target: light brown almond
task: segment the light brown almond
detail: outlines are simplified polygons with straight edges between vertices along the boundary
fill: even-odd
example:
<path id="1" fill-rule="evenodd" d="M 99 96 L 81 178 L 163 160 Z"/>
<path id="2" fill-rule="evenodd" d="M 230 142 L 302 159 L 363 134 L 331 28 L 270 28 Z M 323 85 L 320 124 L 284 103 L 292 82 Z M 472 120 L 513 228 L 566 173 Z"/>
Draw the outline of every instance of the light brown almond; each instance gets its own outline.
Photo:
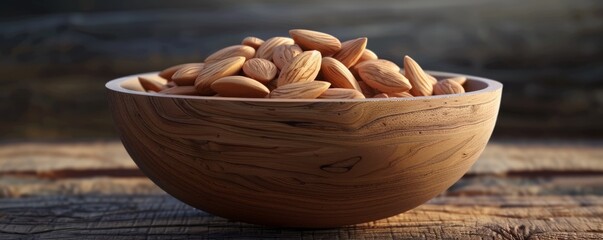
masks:
<path id="1" fill-rule="evenodd" d="M 278 70 L 274 63 L 265 59 L 257 58 L 248 59 L 244 64 L 242 68 L 244 73 L 248 76 L 264 84 L 265 84 L 274 79 L 278 71 Z"/>
<path id="2" fill-rule="evenodd" d="M 362 93 L 358 91 L 353 89 L 341 88 L 329 88 L 318 97 L 318 98 L 323 99 L 364 99 L 365 97 Z"/>
<path id="3" fill-rule="evenodd" d="M 357 69 L 359 74 L 363 81 L 371 87 L 385 93 L 396 92 L 403 92 L 409 90 L 411 86 L 408 80 L 401 74 L 393 69 L 389 66 L 382 64 L 376 60 L 370 60 L 362 63 Z"/>
<path id="4" fill-rule="evenodd" d="M 433 94 L 436 95 L 454 94 L 458 94 L 465 93 L 465 91 L 462 85 L 455 81 L 450 79 L 446 79 L 441 81 L 434 85 L 433 90 Z"/>
<path id="5" fill-rule="evenodd" d="M 313 81 L 309 82 L 301 82 L 293 83 L 277 87 L 277 88 L 270 92 L 268 96 L 270 98 L 299 99 L 315 99 L 328 89 L 330 85 L 330 83 L 323 81 Z"/>
<path id="6" fill-rule="evenodd" d="M 304 51 L 297 45 L 282 45 L 275 48 L 274 51 L 272 60 L 279 70 L 280 69 L 281 69 L 287 64 L 295 57 Z"/>
<path id="7" fill-rule="evenodd" d="M 202 95 L 211 95 L 215 94 L 209 86 L 216 80 L 228 76 L 234 75 L 238 73 L 241 69 L 245 61 L 245 57 L 237 56 L 218 61 L 210 64 L 206 64 L 195 81 L 195 86 L 198 92 Z"/>
<path id="8" fill-rule="evenodd" d="M 256 37 L 250 36 L 243 39 L 241 44 L 244 45 L 249 46 L 257 50 L 264 42 L 265 41 L 261 39 Z"/>
<path id="9" fill-rule="evenodd" d="M 173 81 L 171 79 L 173 74 L 181 68 L 188 65 L 195 65 L 200 63 L 184 63 L 186 64 L 181 64 L 173 66 L 172 66 L 161 71 L 158 75 L 163 78 L 169 81 Z"/>
<path id="10" fill-rule="evenodd" d="M 358 63 L 352 68 L 357 69 L 360 67 L 365 64 L 376 64 L 381 65 L 390 69 L 393 71 L 399 72 L 401 71 L 400 67 L 396 64 L 388 60 L 382 59 L 377 59 L 373 60 L 369 60 Z"/>
<path id="11" fill-rule="evenodd" d="M 338 52 L 341 48 L 341 43 L 338 39 L 331 35 L 324 33 L 316 31 L 301 29 L 293 29 L 289 31 L 290 36 L 294 39 L 296 44 L 297 44 L 304 50 L 315 50 L 320 51 L 322 55 L 326 56 L 330 56 Z"/>
<path id="12" fill-rule="evenodd" d="M 428 78 L 430 81 L 431 84 L 432 82 L 432 85 L 436 84 L 438 81 L 436 78 L 431 75 L 427 74 Z"/>
<path id="13" fill-rule="evenodd" d="M 388 96 L 391 97 L 395 97 L 404 98 L 413 97 L 413 95 L 408 92 L 397 92 L 395 93 L 388 93 Z"/>
<path id="14" fill-rule="evenodd" d="M 157 93 L 165 94 L 176 95 L 199 95 L 195 87 L 196 86 L 177 86 L 173 87 L 164 89 Z"/>
<path id="15" fill-rule="evenodd" d="M 211 88 L 221 96 L 224 97 L 234 97 L 257 98 L 263 98 L 269 93 L 269 89 L 261 83 L 253 79 L 247 77 L 241 76 L 228 76 L 219 79 L 215 81 L 211 84 Z"/>
<path id="16" fill-rule="evenodd" d="M 141 85 L 144 89 L 146 91 L 151 91 L 158 92 L 166 88 L 165 86 L 158 82 L 145 77 L 138 77 L 138 79 Z"/>
<path id="17" fill-rule="evenodd" d="M 457 76 L 459 77 L 448 78 L 447 80 L 455 81 L 456 82 L 460 84 L 460 85 L 464 85 L 465 81 L 466 83 L 467 78 L 463 76 Z"/>
<path id="18" fill-rule="evenodd" d="M 197 64 L 186 64 L 188 65 L 182 67 L 173 74 L 171 78 L 173 82 L 180 86 L 190 86 L 194 85 L 196 79 L 203 68 L 204 68 L 205 64 L 201 63 Z"/>
<path id="19" fill-rule="evenodd" d="M 425 73 L 418 63 L 408 56 L 404 56 L 404 72 L 406 77 L 410 82 L 412 86 L 410 93 L 414 96 L 431 96 L 433 93 L 433 80 L 431 80 L 429 75 Z"/>
<path id="20" fill-rule="evenodd" d="M 368 96 L 372 96 L 378 93 L 375 89 L 371 87 L 363 81 L 358 81 L 359 86 L 363 95 Z"/>
<path id="21" fill-rule="evenodd" d="M 274 37 L 265 41 L 257 50 L 255 56 L 257 58 L 261 58 L 269 60 L 272 60 L 274 49 L 276 47 L 282 45 L 292 45 L 294 44 L 294 40 L 290 38 L 286 37 Z"/>
<path id="22" fill-rule="evenodd" d="M 362 37 L 364 38 L 359 38 L 347 41 L 341 44 L 341 50 L 334 55 L 333 54 L 333 58 L 337 59 L 344 65 L 348 68 L 352 67 L 360 58 L 363 54 L 365 50 L 367 43 L 367 37 Z"/>
<path id="23" fill-rule="evenodd" d="M 324 57 L 321 64 L 320 73 L 322 77 L 325 80 L 331 83 L 333 87 L 338 88 L 344 88 L 353 89 L 361 91 L 361 89 L 353 75 L 347 67 L 336 59 L 331 57 Z"/>
<path id="24" fill-rule="evenodd" d="M 313 81 L 319 73 L 321 64 L 321 56 L 320 52 L 316 51 L 305 51 L 294 58 L 289 64 L 285 65 L 280 74 L 278 79 L 277 86 L 280 87 L 287 84 L 305 82 Z"/>
<path id="25" fill-rule="evenodd" d="M 378 58 L 378 56 L 372 51 L 368 49 L 365 49 L 362 54 L 358 61 L 355 63 L 357 64 L 361 62 L 363 62 L 369 60 L 377 60 Z"/>
<path id="26" fill-rule="evenodd" d="M 204 62 L 207 63 L 217 62 L 217 61 L 232 57 L 238 56 L 242 56 L 246 58 L 247 59 L 253 58 L 255 54 L 255 49 L 249 46 L 243 45 L 234 45 L 222 49 L 217 51 L 206 58 Z"/>
<path id="27" fill-rule="evenodd" d="M 388 94 L 384 93 L 379 93 L 375 95 L 374 94 L 373 98 L 389 98 Z"/>

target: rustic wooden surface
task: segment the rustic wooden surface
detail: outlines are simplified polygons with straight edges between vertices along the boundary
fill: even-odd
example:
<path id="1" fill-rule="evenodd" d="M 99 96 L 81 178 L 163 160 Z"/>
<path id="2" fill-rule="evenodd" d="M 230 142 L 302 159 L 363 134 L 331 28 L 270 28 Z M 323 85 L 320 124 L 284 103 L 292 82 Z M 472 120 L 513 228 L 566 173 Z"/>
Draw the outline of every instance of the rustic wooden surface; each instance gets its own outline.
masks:
<path id="1" fill-rule="evenodd" d="M 179 239 L 194 238 L 222 238 L 359 239 L 405 238 L 420 239 L 448 238 L 469 239 L 603 239 L 603 142 L 516 142 L 491 142 L 470 172 L 446 192 L 419 207 L 401 215 L 378 221 L 340 228 L 304 230 L 271 228 L 230 221 L 194 209 L 169 196 L 140 174 L 119 142 L 59 143 L 14 143 L 0 145 L 0 239 L 66 239 L 101 238 L 124 239 L 163 238 Z"/>

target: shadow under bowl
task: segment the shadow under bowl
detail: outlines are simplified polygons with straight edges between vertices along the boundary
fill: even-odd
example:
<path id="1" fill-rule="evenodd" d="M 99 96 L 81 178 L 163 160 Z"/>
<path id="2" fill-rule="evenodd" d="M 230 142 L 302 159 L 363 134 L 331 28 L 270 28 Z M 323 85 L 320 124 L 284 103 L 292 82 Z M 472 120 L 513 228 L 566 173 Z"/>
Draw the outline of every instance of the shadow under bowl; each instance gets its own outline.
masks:
<path id="1" fill-rule="evenodd" d="M 157 74 L 147 73 L 112 80 L 106 84 L 113 117 L 124 146 L 141 170 L 155 183 L 169 194 L 194 207 L 221 217 L 252 223 L 274 226 L 324 228 L 367 222 L 393 216 L 419 206 L 444 191 L 464 175 L 483 151 L 494 128 L 501 99 L 502 85 L 496 81 L 467 75 L 465 86 L 468 93 L 425 97 L 335 100 L 280 100 L 166 95 L 130 90 L 123 87 L 137 83 L 136 76 Z M 439 79 L 462 75 L 450 73 L 429 72 Z"/>

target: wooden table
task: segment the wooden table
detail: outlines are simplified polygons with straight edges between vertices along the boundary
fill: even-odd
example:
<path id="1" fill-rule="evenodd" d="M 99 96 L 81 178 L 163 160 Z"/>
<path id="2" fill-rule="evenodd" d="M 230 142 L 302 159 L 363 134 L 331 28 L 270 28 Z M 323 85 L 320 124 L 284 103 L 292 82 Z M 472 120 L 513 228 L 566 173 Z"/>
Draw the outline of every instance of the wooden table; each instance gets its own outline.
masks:
<path id="1" fill-rule="evenodd" d="M 594 141 L 574 142 L 550 142 L 514 141 L 510 142 L 491 142 L 472 170 L 446 192 L 414 210 L 383 220 L 343 228 L 306 230 L 272 228 L 231 221 L 197 210 L 182 203 L 163 192 L 139 172 L 119 142 L 55 143 L 17 143 L 0 145 L 0 239 L 40 238 L 61 239 L 101 238 L 122 239 L 155 238 L 225 238 L 358 239 L 408 238 L 419 239 L 450 238 L 465 239 L 603 239 L 603 142 Z"/>

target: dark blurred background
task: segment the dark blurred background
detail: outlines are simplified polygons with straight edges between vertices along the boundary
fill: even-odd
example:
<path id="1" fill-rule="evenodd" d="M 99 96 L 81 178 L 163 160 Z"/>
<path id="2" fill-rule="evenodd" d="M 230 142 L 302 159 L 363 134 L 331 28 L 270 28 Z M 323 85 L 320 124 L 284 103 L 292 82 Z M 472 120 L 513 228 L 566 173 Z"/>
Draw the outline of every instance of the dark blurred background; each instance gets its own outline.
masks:
<path id="1" fill-rule="evenodd" d="M 56 0 L 52 1 L 2 1 L 0 12 L 0 141 L 100 139 L 116 137 L 105 97 L 104 82 L 120 76 L 158 70 L 179 63 L 199 61 L 212 52 L 228 45 L 238 44 L 243 37 L 252 35 L 263 38 L 287 34 L 289 28 L 304 28 L 324 31 L 344 40 L 364 36 L 369 38 L 368 46 L 380 56 L 400 64 L 403 54 L 411 55 L 427 69 L 472 74 L 496 79 L 504 83 L 503 101 L 494 137 L 569 138 L 603 138 L 603 0 L 559 0 L 508 1 L 466 0 L 432 1 L 409 0 L 353 1 L 249 1 L 219 0 L 133 1 L 97 0 L 75 1 Z"/>

